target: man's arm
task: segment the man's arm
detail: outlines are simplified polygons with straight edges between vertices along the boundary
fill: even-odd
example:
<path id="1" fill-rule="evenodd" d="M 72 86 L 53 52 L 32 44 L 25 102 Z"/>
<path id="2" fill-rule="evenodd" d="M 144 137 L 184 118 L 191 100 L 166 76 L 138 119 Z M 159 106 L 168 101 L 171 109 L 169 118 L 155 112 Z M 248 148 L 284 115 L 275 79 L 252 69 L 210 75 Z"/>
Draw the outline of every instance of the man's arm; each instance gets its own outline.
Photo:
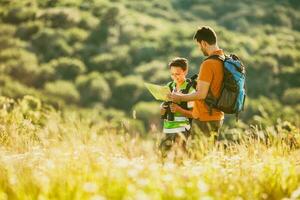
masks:
<path id="1" fill-rule="evenodd" d="M 189 101 L 193 101 L 198 100 L 205 99 L 208 93 L 209 89 L 210 83 L 209 83 L 205 81 L 198 80 L 197 84 L 197 88 L 196 92 L 189 94 L 173 93 L 169 93 L 167 97 L 172 101 L 174 102 Z"/>

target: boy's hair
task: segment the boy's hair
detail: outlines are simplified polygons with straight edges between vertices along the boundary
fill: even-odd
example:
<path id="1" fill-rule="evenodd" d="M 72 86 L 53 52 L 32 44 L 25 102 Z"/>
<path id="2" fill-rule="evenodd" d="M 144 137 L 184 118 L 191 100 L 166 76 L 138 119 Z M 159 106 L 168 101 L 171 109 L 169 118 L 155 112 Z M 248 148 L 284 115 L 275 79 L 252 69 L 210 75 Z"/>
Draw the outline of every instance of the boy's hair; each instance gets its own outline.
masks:
<path id="1" fill-rule="evenodd" d="M 207 26 L 205 26 L 198 28 L 198 29 L 193 38 L 195 40 L 197 40 L 197 42 L 201 42 L 203 40 L 207 42 L 207 43 L 211 45 L 216 44 L 217 40 L 217 36 L 215 32 L 211 27 Z"/>
<path id="2" fill-rule="evenodd" d="M 186 69 L 187 71 L 188 65 L 188 60 L 185 58 L 178 57 L 174 58 L 170 61 L 168 65 L 170 67 L 168 68 L 175 67 L 179 67 L 185 71 Z"/>

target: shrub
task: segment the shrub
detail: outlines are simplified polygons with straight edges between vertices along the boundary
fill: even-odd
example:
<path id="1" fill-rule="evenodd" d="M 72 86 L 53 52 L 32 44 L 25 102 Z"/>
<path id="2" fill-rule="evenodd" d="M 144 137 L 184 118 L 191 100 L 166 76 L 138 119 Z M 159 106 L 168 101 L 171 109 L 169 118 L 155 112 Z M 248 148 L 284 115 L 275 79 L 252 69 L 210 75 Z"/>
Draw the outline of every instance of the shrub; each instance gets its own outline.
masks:
<path id="1" fill-rule="evenodd" d="M 67 103 L 65 104 L 74 103 L 78 103 L 80 98 L 80 95 L 75 86 L 73 83 L 66 81 L 59 80 L 54 82 L 49 82 L 45 84 L 45 92 L 49 94 L 47 95 L 52 95 L 58 97 L 62 99 Z"/>
<path id="2" fill-rule="evenodd" d="M 19 26 L 18 27 L 16 31 L 16 36 L 19 37 L 24 40 L 30 40 L 34 34 L 35 34 L 40 31 L 43 27 L 43 26 L 42 22 L 38 21 L 30 21 L 26 23 L 23 23 Z"/>
<path id="3" fill-rule="evenodd" d="M 75 58 L 65 57 L 60 57 L 60 58 L 53 60 L 48 64 L 51 65 L 55 71 L 56 75 L 56 78 L 59 79 L 73 80 L 74 79 L 79 75 L 85 72 L 86 70 L 84 63 L 79 60 Z"/>
<path id="4" fill-rule="evenodd" d="M 42 60 L 47 61 L 51 60 L 51 59 L 64 56 L 68 56 L 72 54 L 73 50 L 67 43 L 62 34 L 51 29 L 46 28 L 37 33 L 33 38 L 32 42 L 35 52 L 40 56 Z"/>
<path id="5" fill-rule="evenodd" d="M 140 75 L 142 75 L 144 80 L 150 82 L 155 83 L 159 83 L 164 84 L 170 79 L 170 75 L 168 65 L 167 67 L 167 62 L 164 62 L 155 60 L 148 63 L 143 64 L 135 68 L 134 72 Z"/>
<path id="6" fill-rule="evenodd" d="M 143 92 L 144 88 L 143 80 L 139 76 L 135 76 L 131 75 L 133 76 L 128 76 L 124 78 L 118 80 L 116 86 L 115 90 L 113 91 L 113 95 L 109 104 L 110 105 L 114 106 L 116 108 L 122 109 L 127 111 L 131 110 L 132 106 L 137 103 L 140 99 Z"/>
<path id="7" fill-rule="evenodd" d="M 79 76 L 76 80 L 76 85 L 81 95 L 81 103 L 84 105 L 88 105 L 91 103 L 101 102 L 105 102 L 109 99 L 111 95 L 111 91 L 109 86 L 101 74 L 97 72 L 93 72 L 87 75 L 83 75 Z"/>
<path id="8" fill-rule="evenodd" d="M 140 102 L 133 106 L 132 112 L 135 114 L 136 119 L 142 120 L 145 126 L 148 130 L 150 129 L 151 125 L 156 125 L 154 126 L 160 127 L 161 122 L 160 115 L 160 107 L 158 102 Z"/>
<path id="9" fill-rule="evenodd" d="M 37 10 L 37 9 L 33 7 L 26 6 L 24 7 L 12 7 L 8 10 L 3 18 L 4 21 L 10 23 L 14 23 L 16 24 L 27 21 L 34 20 L 36 16 Z"/>
<path id="10" fill-rule="evenodd" d="M 45 10 L 40 14 L 39 18 L 50 22 L 52 27 L 57 28 L 68 28 L 76 26 L 80 22 L 81 18 L 80 13 L 76 8 L 66 8 L 60 7 L 62 8 L 56 7 L 58 8 L 49 8 Z"/>
<path id="11" fill-rule="evenodd" d="M 21 82 L 30 85 L 34 85 L 35 82 L 37 78 L 38 72 L 38 64 L 36 56 L 34 54 L 23 49 L 15 48 L 7 48 L 9 49 L 2 50 L 0 53 L 0 62 L 5 66 L 4 69 L 5 72 Z"/>
<path id="12" fill-rule="evenodd" d="M 288 104 L 295 105 L 300 104 L 300 88 L 292 88 L 285 90 L 282 98 L 283 102 Z"/>

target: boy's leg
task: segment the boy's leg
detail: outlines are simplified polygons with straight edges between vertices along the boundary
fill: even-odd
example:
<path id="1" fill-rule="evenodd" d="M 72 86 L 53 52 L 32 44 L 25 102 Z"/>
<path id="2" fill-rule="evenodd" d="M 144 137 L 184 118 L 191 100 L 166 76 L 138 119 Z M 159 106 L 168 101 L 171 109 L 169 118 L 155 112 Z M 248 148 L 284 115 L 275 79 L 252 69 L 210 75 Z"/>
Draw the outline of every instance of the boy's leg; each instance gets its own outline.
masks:
<path id="1" fill-rule="evenodd" d="M 166 134 L 164 138 L 162 139 L 160 144 L 159 147 L 160 150 L 163 158 L 165 158 L 170 150 L 172 150 L 172 147 L 175 151 L 179 150 L 176 148 L 178 148 L 185 153 L 187 153 L 187 149 L 186 147 L 188 138 L 190 134 L 190 131 L 187 131 L 186 129 L 186 131 L 182 133 L 178 133 Z"/>
<path id="2" fill-rule="evenodd" d="M 186 130 L 186 131 L 177 134 L 175 140 L 176 144 L 185 152 L 187 152 L 187 141 L 190 135 L 190 130 Z"/>
<path id="3" fill-rule="evenodd" d="M 168 151 L 170 151 L 175 141 L 176 135 L 176 133 L 172 133 L 174 134 L 165 134 L 165 135 L 162 139 L 159 146 L 159 151 L 160 149 L 163 158 L 167 156 Z"/>

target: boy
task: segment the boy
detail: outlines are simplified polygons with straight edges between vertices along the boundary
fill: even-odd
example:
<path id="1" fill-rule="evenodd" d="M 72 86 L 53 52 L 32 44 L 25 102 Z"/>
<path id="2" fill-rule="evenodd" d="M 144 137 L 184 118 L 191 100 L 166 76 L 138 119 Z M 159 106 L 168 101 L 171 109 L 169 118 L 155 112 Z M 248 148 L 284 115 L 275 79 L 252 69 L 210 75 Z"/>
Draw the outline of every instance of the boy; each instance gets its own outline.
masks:
<path id="1" fill-rule="evenodd" d="M 162 118 L 164 119 L 163 128 L 163 132 L 165 135 L 160 144 L 160 149 L 162 153 L 163 157 L 165 157 L 167 152 L 172 148 L 175 144 L 185 152 L 186 152 L 186 142 L 190 134 L 193 103 L 194 102 L 183 102 L 175 103 L 169 102 L 165 102 L 160 106 Z M 195 91 L 194 82 L 189 79 L 185 79 L 188 72 L 188 63 L 187 59 L 177 57 L 172 60 L 168 65 L 170 70 L 171 77 L 173 81 L 169 82 L 167 85 L 170 89 L 171 93 L 173 91 L 180 92 L 184 94 L 189 94 Z"/>

